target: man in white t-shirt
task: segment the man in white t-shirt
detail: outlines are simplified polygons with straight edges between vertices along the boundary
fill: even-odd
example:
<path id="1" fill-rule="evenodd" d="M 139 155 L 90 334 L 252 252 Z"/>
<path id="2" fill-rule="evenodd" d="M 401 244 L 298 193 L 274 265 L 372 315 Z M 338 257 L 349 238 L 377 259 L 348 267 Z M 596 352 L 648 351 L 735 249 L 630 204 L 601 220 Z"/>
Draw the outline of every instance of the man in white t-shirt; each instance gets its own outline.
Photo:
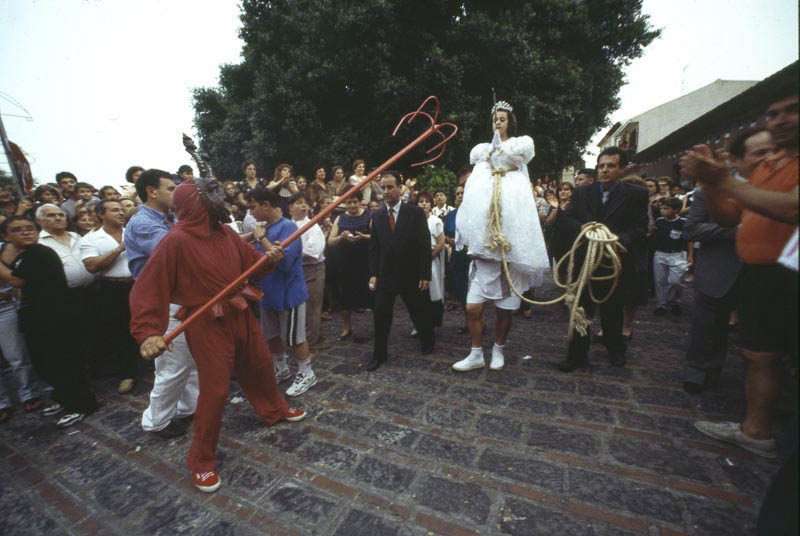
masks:
<path id="1" fill-rule="evenodd" d="M 98 297 L 97 306 L 100 319 L 99 332 L 101 344 L 100 350 L 115 354 L 120 368 L 121 381 L 117 390 L 121 394 L 130 392 L 138 375 L 139 348 L 129 331 L 130 315 L 128 296 L 133 285 L 133 280 L 123 242 L 125 214 L 121 204 L 113 200 L 103 200 L 96 205 L 96 213 L 102 223 L 101 227 L 83 237 L 79 243 L 80 257 L 88 271 L 96 275 L 98 280 Z"/>
<path id="2" fill-rule="evenodd" d="M 302 268 L 309 297 L 306 303 L 307 340 L 311 347 L 322 342 L 320 330 L 325 278 L 325 257 L 324 252 L 326 240 L 322 230 L 319 225 L 314 225 L 301 236 L 302 242 Z M 308 200 L 305 194 L 297 193 L 289 200 L 289 208 L 293 222 L 300 228 L 309 222 L 308 214 L 309 208 Z"/>
<path id="3" fill-rule="evenodd" d="M 82 331 L 75 334 L 76 340 L 70 342 L 79 345 L 88 359 L 90 369 L 98 368 L 95 362 L 97 334 L 97 316 L 92 301 L 93 297 L 89 287 L 95 281 L 95 276 L 88 271 L 81 260 L 79 244 L 81 236 L 76 233 L 67 230 L 67 216 L 61 208 L 53 204 L 44 204 L 37 209 L 35 214 L 37 221 L 43 229 L 39 236 L 39 244 L 49 247 L 57 253 L 63 266 L 66 278 L 73 311 L 83 319 L 81 323 Z"/>

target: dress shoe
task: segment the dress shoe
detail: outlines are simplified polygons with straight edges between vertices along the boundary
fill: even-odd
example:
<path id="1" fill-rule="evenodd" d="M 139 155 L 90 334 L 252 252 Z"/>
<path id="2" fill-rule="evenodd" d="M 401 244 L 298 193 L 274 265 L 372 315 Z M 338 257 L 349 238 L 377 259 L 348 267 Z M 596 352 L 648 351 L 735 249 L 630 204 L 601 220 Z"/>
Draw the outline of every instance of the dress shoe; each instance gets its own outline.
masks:
<path id="1" fill-rule="evenodd" d="M 382 365 L 384 361 L 373 358 L 366 366 L 366 370 L 371 372 L 376 370 Z"/>
<path id="2" fill-rule="evenodd" d="M 424 355 L 429 355 L 433 353 L 434 351 L 434 346 L 432 343 L 431 345 L 427 345 L 422 347 L 421 350 L 421 354 Z"/>
<path id="3" fill-rule="evenodd" d="M 619 367 L 623 367 L 626 363 L 626 359 L 625 355 L 612 355 L 614 354 L 610 355 L 610 359 L 612 366 Z"/>
<path id="4" fill-rule="evenodd" d="M 154 435 L 162 439 L 167 440 L 173 439 L 181 436 L 186 434 L 187 429 L 184 425 L 180 423 L 173 419 L 164 429 L 150 432 Z"/>
<path id="5" fill-rule="evenodd" d="M 683 389 L 688 393 L 694 395 L 699 394 L 703 392 L 706 386 L 688 381 L 683 381 Z"/>
<path id="6" fill-rule="evenodd" d="M 588 366 L 588 361 L 584 360 L 576 360 L 566 359 L 566 360 L 556 365 L 557 370 L 568 373 L 579 369 Z"/>

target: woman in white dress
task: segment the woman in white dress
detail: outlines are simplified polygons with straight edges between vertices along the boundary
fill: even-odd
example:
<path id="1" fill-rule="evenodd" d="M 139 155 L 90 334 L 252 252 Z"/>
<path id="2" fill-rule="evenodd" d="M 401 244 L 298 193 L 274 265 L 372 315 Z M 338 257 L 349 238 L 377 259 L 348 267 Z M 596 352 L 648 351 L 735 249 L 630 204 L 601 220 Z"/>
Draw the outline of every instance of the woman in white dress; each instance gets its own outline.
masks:
<path id="1" fill-rule="evenodd" d="M 429 287 L 431 306 L 431 317 L 435 328 L 442 325 L 444 288 L 445 254 L 444 247 L 445 243 L 444 228 L 443 222 L 439 217 L 432 214 L 433 199 L 430 193 L 424 191 L 417 194 L 417 204 L 425 213 L 431 237 L 432 260 L 431 279 Z"/>
<path id="2" fill-rule="evenodd" d="M 492 108 L 493 139 L 491 143 L 482 143 L 475 146 L 470 153 L 470 160 L 474 167 L 466 183 L 463 201 L 456 217 L 456 249 L 466 246 L 472 259 L 466 308 L 472 348 L 469 356 L 453 365 L 454 370 L 463 371 L 484 367 L 485 363 L 481 342 L 484 302 L 494 302 L 497 313 L 496 331 L 490 369 L 499 371 L 504 365 L 503 349 L 511 326 L 512 314 L 520 305 L 520 299 L 511 289 L 502 264 L 503 243 L 510 246 L 505 253 L 511 282 L 520 294 L 541 283 L 543 275 L 549 266 L 543 235 L 531 188 L 527 165 L 534 156 L 534 141 L 528 136 L 511 137 L 516 133 L 517 124 L 511 104 L 501 101 Z M 496 181 L 500 181 L 496 192 L 500 196 L 499 209 L 501 236 L 489 232 L 489 222 Z"/>

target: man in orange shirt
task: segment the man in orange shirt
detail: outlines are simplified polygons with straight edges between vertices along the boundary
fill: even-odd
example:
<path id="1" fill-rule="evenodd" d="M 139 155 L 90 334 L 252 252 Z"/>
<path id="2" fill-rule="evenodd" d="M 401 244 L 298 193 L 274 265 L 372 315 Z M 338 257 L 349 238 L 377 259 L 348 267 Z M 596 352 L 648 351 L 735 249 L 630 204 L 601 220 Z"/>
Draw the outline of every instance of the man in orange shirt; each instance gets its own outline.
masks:
<path id="1" fill-rule="evenodd" d="M 779 392 L 778 357 L 785 352 L 797 362 L 798 275 L 776 263 L 782 249 L 798 225 L 798 94 L 795 77 L 792 85 L 776 96 L 767 110 L 767 126 L 779 151 L 775 157 L 764 162 L 753 172 L 749 182 L 738 182 L 724 163 L 714 159 L 707 146 L 697 146 L 681 160 L 682 171 L 701 182 L 711 217 L 722 226 L 739 226 L 736 239 L 737 253 L 744 263 L 740 312 L 742 354 L 747 362 L 745 385 L 747 407 L 745 417 L 741 423 L 699 421 L 695 424 L 699 431 L 714 438 L 730 442 L 758 455 L 770 458 L 776 457 L 775 441 L 772 437 L 771 406 Z"/>

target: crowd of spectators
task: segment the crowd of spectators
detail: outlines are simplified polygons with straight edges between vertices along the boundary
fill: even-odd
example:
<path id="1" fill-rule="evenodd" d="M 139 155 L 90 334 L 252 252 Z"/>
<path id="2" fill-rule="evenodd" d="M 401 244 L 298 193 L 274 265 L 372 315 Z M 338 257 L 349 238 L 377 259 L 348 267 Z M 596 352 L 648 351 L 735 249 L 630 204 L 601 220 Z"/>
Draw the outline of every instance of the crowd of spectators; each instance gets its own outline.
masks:
<path id="1" fill-rule="evenodd" d="M 684 289 L 694 278 L 690 336 L 683 387 L 690 395 L 716 388 L 727 353 L 729 329 L 741 321 L 743 354 L 748 364 L 746 383 L 747 413 L 742 423 L 697 423 L 698 430 L 766 457 L 776 457 L 770 408 L 778 393 L 778 371 L 782 357 L 789 356 L 796 371 L 797 276 L 777 263 L 783 246 L 797 227 L 797 95 L 769 102 L 767 126 L 740 132 L 721 153 L 698 147 L 684 159 L 684 181 L 693 180 L 694 188 L 686 189 L 670 177 L 652 177 L 630 174 L 621 179 L 647 194 L 647 233 L 633 238 L 626 252 L 626 282 L 618 288 L 624 308 L 623 338 L 632 340 L 637 310 L 655 296 L 655 316 L 684 314 Z M 57 426 L 74 425 L 97 408 L 88 378 L 117 375 L 119 393 L 129 393 L 145 365 L 129 331 L 128 296 L 134 282 L 124 241 L 125 226 L 144 200 L 134 188 L 144 169 L 135 165 L 126 172 L 126 188 L 107 186 L 98 189 L 67 171 L 56 174 L 54 182 L 38 186 L 28 198 L 16 199 L 16 192 L 0 184 L 0 234 L 3 242 L 0 269 L 0 344 L 3 367 L 10 371 L 15 385 L 0 382 L 0 423 L 10 419 L 14 399 L 27 410 L 60 416 Z M 369 251 L 374 213 L 382 206 L 383 194 L 379 181 L 374 179 L 291 246 L 276 270 L 262 281 L 261 328 L 273 354 L 278 382 L 291 377 L 287 362 L 293 356 L 299 369 L 287 394 L 297 396 L 317 383 L 310 363 L 313 350 L 331 344 L 320 335 L 320 323 L 341 314 L 340 342 L 357 335 L 352 315 L 374 308 L 374 294 L 369 287 Z M 342 166 L 312 168 L 308 180 L 287 163 L 278 165 L 269 178 L 261 178 L 254 162 L 244 162 L 241 179 L 221 181 L 231 225 L 246 241 L 281 241 L 366 177 L 366 162 L 355 160 L 349 177 Z M 432 264 L 429 300 L 433 327 L 442 326 L 443 310 L 465 307 L 469 253 L 455 250 L 455 220 L 470 170 L 461 170 L 451 206 L 448 190 L 416 191 L 416 179 L 399 180 L 401 201 L 418 205 L 424 212 L 429 231 Z M 572 183 L 539 178 L 531 183 L 552 266 L 573 246 L 556 225 L 559 213 L 570 212 L 574 192 L 597 187 L 594 168 L 577 171 Z M 192 167 L 182 166 L 171 179 L 177 184 L 192 178 Z M 532 310 L 524 304 L 516 313 L 532 318 Z"/>

